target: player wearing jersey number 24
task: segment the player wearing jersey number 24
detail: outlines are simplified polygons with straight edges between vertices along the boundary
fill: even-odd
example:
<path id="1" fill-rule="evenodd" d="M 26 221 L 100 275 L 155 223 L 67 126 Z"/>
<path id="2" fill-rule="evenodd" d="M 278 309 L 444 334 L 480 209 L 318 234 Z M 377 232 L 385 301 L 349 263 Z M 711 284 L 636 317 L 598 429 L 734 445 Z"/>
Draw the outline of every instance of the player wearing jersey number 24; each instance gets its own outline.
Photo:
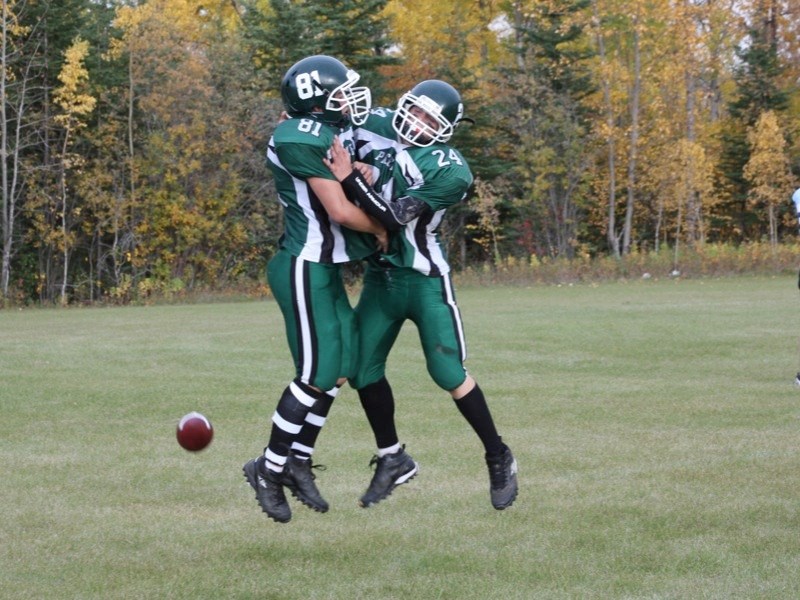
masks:
<path id="1" fill-rule="evenodd" d="M 385 373 L 387 357 L 406 319 L 417 326 L 429 373 L 437 385 L 450 393 L 457 407 L 482 442 L 489 474 L 491 504 L 500 511 L 512 505 L 518 492 L 516 460 L 499 435 L 482 390 L 465 369 L 466 346 L 461 317 L 450 277 L 450 269 L 438 229 L 447 209 L 463 200 L 474 179 L 465 158 L 447 143 L 464 116 L 460 94 L 448 83 L 438 80 L 424 80 L 399 99 L 396 109 L 374 109 L 354 133 L 357 159 L 373 166 L 372 187 L 351 163 L 351 157 L 338 138 L 331 149 L 332 160 L 323 160 L 343 186 L 347 196 L 391 230 L 388 252 L 368 258 L 362 293 L 355 310 L 359 327 L 359 366 L 350 384 L 356 388 L 376 440 L 375 474 L 359 504 L 365 508 L 387 497 L 396 487 L 414 477 L 419 467 L 399 442 L 394 419 L 395 399 Z"/>

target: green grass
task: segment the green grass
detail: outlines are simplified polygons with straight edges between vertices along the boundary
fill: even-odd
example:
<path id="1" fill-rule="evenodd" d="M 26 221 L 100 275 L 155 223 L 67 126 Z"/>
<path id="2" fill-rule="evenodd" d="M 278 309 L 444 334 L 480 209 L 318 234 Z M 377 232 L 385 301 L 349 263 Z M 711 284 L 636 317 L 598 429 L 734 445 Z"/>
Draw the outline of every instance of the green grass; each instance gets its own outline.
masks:
<path id="1" fill-rule="evenodd" d="M 800 588 L 800 391 L 791 384 L 798 367 L 799 298 L 795 280 L 789 276 L 540 287 L 464 287 L 458 291 L 471 353 L 467 365 L 485 391 L 502 435 L 519 458 L 521 491 L 516 505 L 501 513 L 491 508 L 481 446 L 448 397 L 427 378 L 414 329 L 405 329 L 391 358 L 389 376 L 398 397 L 397 418 L 402 439 L 422 466 L 419 476 L 376 507 L 363 511 L 355 503 L 369 481 L 373 440 L 353 390 L 342 390 L 319 442 L 316 460 L 328 466 L 317 480 L 332 509 L 322 516 L 293 502 L 293 522 L 279 526 L 261 513 L 240 469 L 266 443 L 269 416 L 292 372 L 277 306 L 270 301 L 182 306 L 3 311 L 0 320 L 0 598 L 163 598 L 370 599 L 799 598 Z M 205 413 L 215 425 L 216 439 L 207 450 L 193 455 L 178 448 L 173 431 L 181 415 L 194 409 Z"/>

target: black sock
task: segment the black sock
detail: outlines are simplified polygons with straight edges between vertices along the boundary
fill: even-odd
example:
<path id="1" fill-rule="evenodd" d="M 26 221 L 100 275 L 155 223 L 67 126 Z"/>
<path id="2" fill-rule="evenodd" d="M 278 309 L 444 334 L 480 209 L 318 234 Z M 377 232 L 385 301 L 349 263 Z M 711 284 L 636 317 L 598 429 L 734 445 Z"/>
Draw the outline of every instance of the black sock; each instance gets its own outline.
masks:
<path id="1" fill-rule="evenodd" d="M 483 393 L 476 382 L 475 387 L 463 397 L 454 401 L 461 413 L 479 437 L 484 446 L 486 454 L 494 455 L 500 453 L 502 449 L 502 441 L 497 431 Z"/>
<path id="2" fill-rule="evenodd" d="M 358 390 L 358 394 L 362 405 L 373 432 L 378 448 L 387 448 L 399 443 L 394 422 L 394 414 L 395 408 L 392 390 L 387 380 L 384 376 L 383 378 Z"/>

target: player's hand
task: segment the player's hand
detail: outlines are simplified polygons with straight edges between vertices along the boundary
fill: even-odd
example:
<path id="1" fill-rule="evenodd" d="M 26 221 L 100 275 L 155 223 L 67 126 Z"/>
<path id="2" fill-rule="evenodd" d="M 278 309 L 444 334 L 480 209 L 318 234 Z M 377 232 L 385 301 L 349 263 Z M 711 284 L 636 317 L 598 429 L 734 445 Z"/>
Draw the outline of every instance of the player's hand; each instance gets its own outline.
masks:
<path id="1" fill-rule="evenodd" d="M 343 146 L 338 136 L 335 136 L 333 144 L 329 150 L 329 157 L 323 157 L 323 162 L 336 178 L 340 182 L 349 176 L 353 171 L 353 167 L 350 154 Z"/>
<path id="2" fill-rule="evenodd" d="M 386 253 L 388 251 L 389 239 L 387 230 L 381 227 L 381 232 L 375 234 L 377 242 L 377 247 L 382 253 Z"/>
<path id="3" fill-rule="evenodd" d="M 371 167 L 365 163 L 357 161 L 353 163 L 354 168 L 359 171 L 364 179 L 368 185 L 372 186 L 373 182 L 373 171 Z"/>
<path id="4" fill-rule="evenodd" d="M 370 217 L 369 219 L 375 227 L 377 231 L 375 234 L 375 247 L 385 254 L 385 253 L 389 251 L 389 233 L 383 225 L 374 217 Z"/>

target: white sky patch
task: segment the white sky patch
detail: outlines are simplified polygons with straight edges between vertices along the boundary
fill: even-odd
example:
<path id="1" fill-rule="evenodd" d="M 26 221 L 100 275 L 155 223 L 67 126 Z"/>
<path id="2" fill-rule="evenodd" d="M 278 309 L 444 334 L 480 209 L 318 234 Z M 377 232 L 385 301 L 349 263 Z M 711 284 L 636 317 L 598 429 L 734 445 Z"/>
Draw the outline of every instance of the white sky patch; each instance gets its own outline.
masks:
<path id="1" fill-rule="evenodd" d="M 506 38 L 513 34 L 513 29 L 505 13 L 503 13 L 491 21 L 488 26 L 489 30 L 494 32 L 499 40 Z"/>

